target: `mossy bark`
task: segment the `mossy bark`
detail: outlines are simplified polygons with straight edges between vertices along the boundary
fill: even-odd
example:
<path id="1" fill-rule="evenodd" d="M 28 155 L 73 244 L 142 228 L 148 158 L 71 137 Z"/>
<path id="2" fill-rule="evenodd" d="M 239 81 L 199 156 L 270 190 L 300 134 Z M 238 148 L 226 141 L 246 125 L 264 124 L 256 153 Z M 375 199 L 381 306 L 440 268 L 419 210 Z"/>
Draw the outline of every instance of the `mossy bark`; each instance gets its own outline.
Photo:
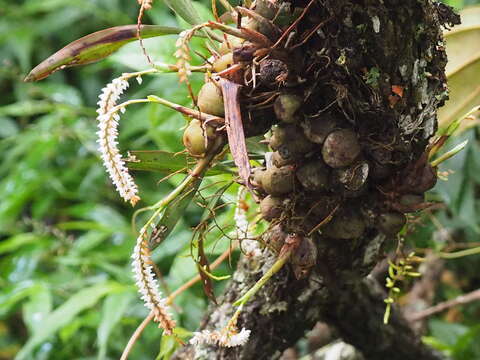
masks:
<path id="1" fill-rule="evenodd" d="M 394 192 L 403 189 L 415 191 L 424 187 L 422 174 L 416 173 L 415 165 L 424 158 L 427 144 L 437 127 L 436 110 L 446 98 L 446 83 L 444 68 L 447 61 L 442 42 L 442 26 L 457 22 L 457 17 L 446 7 L 428 0 L 325 0 L 317 2 L 296 29 L 300 35 L 309 32 L 317 23 L 326 22 L 317 34 L 291 54 L 288 67 L 307 79 L 301 84 L 304 112 L 310 114 L 326 112 L 337 121 L 354 129 L 359 138 L 366 161 L 379 164 L 378 172 L 364 192 L 341 203 L 343 212 L 355 214 L 372 212 L 372 217 L 394 205 L 377 190 L 379 186 Z M 442 359 L 440 355 L 423 345 L 404 320 L 394 310 L 389 326 L 383 325 L 383 295 L 375 281 L 366 277 L 381 258 L 386 244 L 393 241 L 380 234 L 374 225 L 367 224 L 361 236 L 355 238 L 315 235 L 318 252 L 316 264 L 306 279 L 297 280 L 289 265 L 273 277 L 245 307 L 237 325 L 253 331 L 246 346 L 231 348 L 204 347 L 187 345 L 175 354 L 175 359 L 277 359 L 287 347 L 291 346 L 320 320 L 334 327 L 345 341 L 355 346 L 369 359 Z M 212 306 L 200 329 L 217 329 L 226 323 L 235 310 L 232 303 L 256 282 L 274 261 L 276 256 L 265 250 L 262 257 L 241 259 L 232 281 L 219 301 L 219 306 Z M 286 232 L 300 232 L 305 222 L 287 221 L 284 225 Z M 295 6 L 304 7 L 307 1 L 292 1 Z M 348 198 L 353 194 L 342 194 Z"/>

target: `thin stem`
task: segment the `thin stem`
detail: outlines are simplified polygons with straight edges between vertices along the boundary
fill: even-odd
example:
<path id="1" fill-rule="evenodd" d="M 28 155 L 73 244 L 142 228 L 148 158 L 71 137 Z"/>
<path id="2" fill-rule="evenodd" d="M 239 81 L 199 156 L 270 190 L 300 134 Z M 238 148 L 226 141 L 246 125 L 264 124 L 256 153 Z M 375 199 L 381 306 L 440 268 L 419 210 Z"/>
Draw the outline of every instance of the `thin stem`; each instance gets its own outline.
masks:
<path id="1" fill-rule="evenodd" d="M 226 0 L 219 0 L 220 2 L 224 7 L 227 11 L 228 12 L 233 13 L 231 14 L 236 14 L 236 12 L 232 5 Z"/>
<path id="2" fill-rule="evenodd" d="M 473 255 L 480 254 L 480 247 L 476 247 L 469 249 L 463 250 L 456 252 L 446 253 L 448 252 L 441 252 L 437 253 L 438 256 L 445 259 L 454 259 L 461 258 L 467 256 Z"/>
<path id="3" fill-rule="evenodd" d="M 127 360 L 130 353 L 134 345 L 148 324 L 153 320 L 154 316 L 154 312 L 152 310 L 148 315 L 136 329 L 129 340 L 121 356 L 120 360 Z"/>
<path id="4" fill-rule="evenodd" d="M 178 72 L 180 68 L 176 65 L 161 63 L 154 63 L 153 67 L 160 72 L 167 72 L 165 73 L 174 72 Z M 212 66 L 207 64 L 208 65 L 194 66 L 190 66 L 189 69 L 192 72 L 207 72 L 212 69 Z"/>
<path id="5" fill-rule="evenodd" d="M 451 300 L 443 302 L 431 307 L 408 316 L 408 320 L 413 321 L 417 321 L 438 313 L 446 310 L 450 308 L 455 306 L 467 304 L 471 302 L 480 300 L 480 289 L 474 291 L 467 294 L 461 295 Z"/>
<path id="6" fill-rule="evenodd" d="M 293 249 L 287 251 L 281 256 L 277 260 L 272 266 L 253 287 L 248 290 L 239 300 L 235 301 L 233 305 L 238 306 L 242 306 L 254 295 L 262 288 L 269 279 L 279 271 L 280 271 L 285 264 L 288 260 L 293 251 Z"/>
<path id="7" fill-rule="evenodd" d="M 204 122 L 213 121 L 223 123 L 225 119 L 209 114 L 203 113 L 197 110 L 194 110 L 172 102 L 154 95 L 150 95 L 146 98 L 151 102 L 158 103 L 171 108 L 186 115 Z"/>
<path id="8" fill-rule="evenodd" d="M 441 163 L 456 155 L 459 152 L 463 150 L 466 146 L 468 142 L 468 140 L 466 140 L 456 146 L 452 149 L 441 155 L 441 156 L 434 160 L 430 163 L 432 167 L 436 167 L 437 166 Z"/>

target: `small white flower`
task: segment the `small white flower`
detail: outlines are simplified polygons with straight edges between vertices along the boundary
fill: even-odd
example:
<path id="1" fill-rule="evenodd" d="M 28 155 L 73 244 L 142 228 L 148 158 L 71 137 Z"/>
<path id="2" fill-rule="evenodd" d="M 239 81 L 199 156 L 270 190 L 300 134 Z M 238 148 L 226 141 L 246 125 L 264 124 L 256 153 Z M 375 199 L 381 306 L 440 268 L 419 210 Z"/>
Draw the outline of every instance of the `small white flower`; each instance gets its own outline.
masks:
<path id="1" fill-rule="evenodd" d="M 155 279 L 151 263 L 150 252 L 148 248 L 148 241 L 147 230 L 144 226 L 140 231 L 140 232 L 132 257 L 132 267 L 136 285 L 146 307 L 154 313 L 154 321 L 158 322 L 165 332 L 166 335 L 171 335 L 176 325 L 169 312 L 169 308 L 161 294 L 158 288 L 157 280 Z"/>
<path id="2" fill-rule="evenodd" d="M 119 193 L 125 201 L 129 201 L 134 206 L 140 198 L 138 195 L 138 188 L 130 174 L 120 154 L 117 146 L 118 128 L 118 124 L 120 117 L 117 112 L 112 111 L 121 95 L 129 86 L 128 81 L 124 79 L 129 75 L 124 73 L 121 77 L 115 79 L 105 87 L 99 97 L 97 113 L 98 113 L 98 139 L 99 149 L 104 165 Z M 120 111 L 124 112 L 126 108 L 122 107 Z"/>
<path id="3" fill-rule="evenodd" d="M 204 330 L 200 332 L 195 332 L 189 343 L 195 346 L 202 344 L 213 345 L 224 347 L 228 347 L 243 346 L 248 341 L 251 331 L 247 329 L 243 328 L 239 333 L 235 326 L 228 326 L 220 330 L 216 330 L 212 331 L 208 330 Z"/>
<path id="4" fill-rule="evenodd" d="M 231 347 L 239 346 L 243 346 L 248 340 L 251 332 L 252 331 L 244 328 L 242 328 L 242 330 L 238 333 L 229 336 L 224 344 L 224 346 Z"/>

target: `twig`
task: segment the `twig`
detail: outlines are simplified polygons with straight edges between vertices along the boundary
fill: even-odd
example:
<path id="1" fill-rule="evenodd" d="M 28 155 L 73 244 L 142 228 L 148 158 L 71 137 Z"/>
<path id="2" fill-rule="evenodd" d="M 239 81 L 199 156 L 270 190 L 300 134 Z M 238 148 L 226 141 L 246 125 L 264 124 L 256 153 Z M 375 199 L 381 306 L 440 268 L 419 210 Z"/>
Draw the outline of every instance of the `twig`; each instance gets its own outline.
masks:
<path id="1" fill-rule="evenodd" d="M 298 24 L 301 20 L 306 14 L 315 1 L 311 0 L 297 19 L 286 29 L 282 35 L 273 46 L 273 48 L 277 48 L 280 44 L 288 35 Z"/>
<path id="2" fill-rule="evenodd" d="M 128 356 L 132 349 L 134 345 L 142 333 L 145 328 L 150 322 L 154 317 L 154 313 L 152 310 L 149 314 L 136 329 L 129 340 L 121 356 L 120 360 L 127 360 Z"/>
<path id="3" fill-rule="evenodd" d="M 461 295 L 454 299 L 448 301 L 442 302 L 436 305 L 408 316 L 407 317 L 409 321 L 417 321 L 448 309 L 455 306 L 467 304 L 475 301 L 480 300 L 480 289 L 479 289 L 464 295 Z"/>

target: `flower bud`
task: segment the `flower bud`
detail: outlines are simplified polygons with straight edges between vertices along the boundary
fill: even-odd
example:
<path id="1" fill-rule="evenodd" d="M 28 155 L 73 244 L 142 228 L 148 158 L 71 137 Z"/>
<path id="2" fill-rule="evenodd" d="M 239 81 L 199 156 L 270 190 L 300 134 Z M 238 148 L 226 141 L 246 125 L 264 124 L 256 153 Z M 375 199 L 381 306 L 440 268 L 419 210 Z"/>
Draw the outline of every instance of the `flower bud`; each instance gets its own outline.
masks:
<path id="1" fill-rule="evenodd" d="M 269 145 L 273 150 L 277 150 L 282 158 L 286 160 L 289 160 L 297 158 L 304 154 L 314 150 L 314 144 L 307 139 L 300 127 L 292 124 L 286 124 L 288 125 L 274 127 L 272 131 L 273 133 L 269 141 Z"/>
<path id="2" fill-rule="evenodd" d="M 292 255 L 291 260 L 292 268 L 294 272 L 296 279 L 299 280 L 305 278 L 308 274 L 311 268 L 315 266 L 317 259 L 318 253 L 317 248 L 312 238 L 308 237 L 304 237 L 301 241 L 298 247 Z"/>
<path id="3" fill-rule="evenodd" d="M 287 79 L 289 73 L 287 65 L 283 61 L 276 59 L 266 59 L 261 61 L 260 65 L 259 78 L 262 83 L 267 86 L 276 86 Z"/>
<path id="4" fill-rule="evenodd" d="M 234 53 L 230 52 L 223 55 L 219 58 L 214 61 L 213 64 L 213 71 L 216 72 L 220 72 L 232 66 L 233 64 L 233 54 Z"/>
<path id="5" fill-rule="evenodd" d="M 253 168 L 252 173 L 253 186 L 254 185 L 260 187 L 262 187 L 262 179 L 265 172 L 265 169 L 256 167 L 258 168 Z"/>
<path id="6" fill-rule="evenodd" d="M 272 158 L 271 158 L 273 165 L 279 168 L 286 165 L 291 165 L 295 163 L 295 158 L 289 157 L 291 158 L 286 159 L 282 157 L 280 153 L 277 151 L 276 151 L 272 153 Z"/>
<path id="7" fill-rule="evenodd" d="M 366 184 L 369 173 L 369 167 L 368 163 L 363 161 L 364 162 L 358 162 L 348 167 L 335 169 L 333 173 L 334 181 L 346 190 L 355 192 L 358 191 Z"/>
<path id="8" fill-rule="evenodd" d="M 234 49 L 241 46 L 244 41 L 244 40 L 234 36 L 230 35 L 226 35 L 227 38 L 221 44 L 219 48 L 219 53 L 222 55 L 229 54 L 227 53 L 233 52 Z"/>

